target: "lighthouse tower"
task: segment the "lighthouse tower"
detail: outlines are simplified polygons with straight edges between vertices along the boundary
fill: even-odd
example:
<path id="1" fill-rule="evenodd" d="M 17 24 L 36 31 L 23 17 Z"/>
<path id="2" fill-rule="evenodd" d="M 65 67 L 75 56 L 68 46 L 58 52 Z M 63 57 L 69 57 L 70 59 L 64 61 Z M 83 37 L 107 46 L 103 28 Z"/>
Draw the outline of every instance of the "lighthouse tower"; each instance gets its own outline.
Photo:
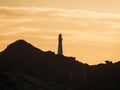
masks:
<path id="1" fill-rule="evenodd" d="M 62 44 L 62 34 L 59 34 L 58 41 L 58 55 L 63 55 Z"/>

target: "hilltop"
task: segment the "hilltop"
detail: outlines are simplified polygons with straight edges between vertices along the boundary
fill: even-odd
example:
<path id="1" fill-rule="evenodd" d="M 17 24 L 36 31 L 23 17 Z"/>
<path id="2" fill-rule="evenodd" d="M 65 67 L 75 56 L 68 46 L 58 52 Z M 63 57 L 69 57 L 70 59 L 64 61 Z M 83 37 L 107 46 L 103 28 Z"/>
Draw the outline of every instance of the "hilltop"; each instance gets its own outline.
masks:
<path id="1" fill-rule="evenodd" d="M 43 51 L 35 47 L 31 44 L 23 40 L 17 40 L 17 41 L 9 45 L 8 46 L 4 51 L 0 53 L 0 72 L 2 73 L 6 73 L 12 75 L 15 79 L 17 74 L 18 75 L 22 76 L 21 75 L 33 78 L 33 79 L 36 78 L 41 81 L 46 83 L 53 83 L 56 85 L 60 85 L 66 87 L 70 87 L 67 89 L 60 89 L 61 90 L 68 90 L 69 88 L 73 90 L 81 90 L 79 89 L 88 90 L 111 90 L 109 89 L 115 90 L 120 89 L 120 77 L 119 79 L 120 73 L 120 62 L 112 63 L 109 62 L 109 60 L 106 64 L 102 64 L 91 66 L 87 64 L 83 64 L 82 62 L 78 62 L 74 57 L 69 57 L 62 55 L 58 55 L 51 51 Z M 11 77 L 9 77 L 10 79 L 11 81 Z M 46 89 L 44 90 L 48 90 L 50 89 Z M 56 89 L 56 90 L 60 90 L 58 89 Z"/>

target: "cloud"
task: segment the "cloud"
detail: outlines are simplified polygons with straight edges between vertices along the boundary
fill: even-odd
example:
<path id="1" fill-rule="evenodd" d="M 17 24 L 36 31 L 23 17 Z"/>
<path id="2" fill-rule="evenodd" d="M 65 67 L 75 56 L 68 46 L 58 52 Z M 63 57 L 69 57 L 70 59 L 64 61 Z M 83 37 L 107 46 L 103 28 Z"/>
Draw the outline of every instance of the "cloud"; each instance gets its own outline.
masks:
<path id="1" fill-rule="evenodd" d="M 96 12 L 84 10 L 68 10 L 62 9 L 48 8 L 28 7 L 0 7 L 0 34 L 1 32 L 0 36 L 6 36 L 8 37 L 12 35 L 17 37 L 18 34 L 25 37 L 29 36 L 36 35 L 36 38 L 40 38 L 42 37 L 47 39 L 51 39 L 47 36 L 50 36 L 52 40 L 54 38 L 56 37 L 52 36 L 57 34 L 62 33 L 66 35 L 67 40 L 75 42 L 86 42 L 103 43 L 119 43 L 119 39 L 120 31 L 119 33 L 120 25 L 120 13 L 106 13 Z"/>
<path id="2" fill-rule="evenodd" d="M 42 15 L 40 16 L 44 15 L 47 16 L 45 15 L 54 16 L 62 17 L 79 18 L 83 18 L 81 19 L 86 18 L 96 19 L 103 18 L 108 18 L 112 19 L 111 18 L 117 19 L 119 18 L 120 20 L 120 13 L 106 13 L 96 12 L 84 10 L 78 10 L 74 9 L 68 10 L 62 9 L 50 8 L 46 8 L 30 7 L 0 7 L 0 10 L 1 14 L 5 14 L 9 15 L 8 14 L 17 16 L 18 14 L 18 16 L 25 15 L 31 15 L 29 16 L 34 15 Z"/>
<path id="3" fill-rule="evenodd" d="M 34 32 L 39 31 L 39 29 L 33 28 L 20 27 L 16 28 L 13 28 L 12 30 L 5 32 L 1 33 L 1 36 L 9 36 L 7 35 L 11 36 L 9 35 L 15 35 L 27 32 Z"/>

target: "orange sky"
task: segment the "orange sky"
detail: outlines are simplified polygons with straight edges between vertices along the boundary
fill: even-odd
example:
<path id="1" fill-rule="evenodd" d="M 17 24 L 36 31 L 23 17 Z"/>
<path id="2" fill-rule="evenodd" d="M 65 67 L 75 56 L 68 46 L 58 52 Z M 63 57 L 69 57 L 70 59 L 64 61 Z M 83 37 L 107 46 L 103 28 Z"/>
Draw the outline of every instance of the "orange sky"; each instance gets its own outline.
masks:
<path id="1" fill-rule="evenodd" d="M 120 55 L 120 46 L 119 48 L 120 42 L 120 0 L 67 0 L 0 0 L 0 49 L 1 51 L 5 49 L 7 45 L 19 39 L 24 39 L 29 42 L 33 44 L 35 46 L 43 50 L 51 50 L 55 52 L 57 52 L 57 44 L 58 34 L 61 33 L 63 34 L 63 41 L 64 55 L 77 57 L 76 58 L 76 59 L 83 63 L 94 64 L 102 63 L 106 60 L 111 60 L 114 62 L 120 60 L 119 53 Z"/>

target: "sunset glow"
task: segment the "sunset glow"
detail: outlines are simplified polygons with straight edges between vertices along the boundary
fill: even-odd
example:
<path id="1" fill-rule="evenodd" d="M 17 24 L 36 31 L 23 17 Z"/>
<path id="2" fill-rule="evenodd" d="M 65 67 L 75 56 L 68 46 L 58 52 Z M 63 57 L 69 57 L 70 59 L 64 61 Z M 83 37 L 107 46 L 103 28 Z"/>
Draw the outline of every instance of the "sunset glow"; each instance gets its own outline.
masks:
<path id="1" fill-rule="evenodd" d="M 114 62 L 116 62 L 120 60 L 120 22 L 120 0 L 66 0 L 15 0 L 1 0 L 0 3 L 0 49 L 1 51 L 5 49 L 9 44 L 19 39 L 23 39 L 29 42 L 35 46 L 45 51 L 51 50 L 52 51 L 56 53 L 57 51 L 57 46 L 58 34 L 62 32 L 63 38 L 63 47 L 64 55 L 76 57 L 76 59 L 83 63 L 94 64 L 102 63 L 106 60 L 110 60 Z"/>

